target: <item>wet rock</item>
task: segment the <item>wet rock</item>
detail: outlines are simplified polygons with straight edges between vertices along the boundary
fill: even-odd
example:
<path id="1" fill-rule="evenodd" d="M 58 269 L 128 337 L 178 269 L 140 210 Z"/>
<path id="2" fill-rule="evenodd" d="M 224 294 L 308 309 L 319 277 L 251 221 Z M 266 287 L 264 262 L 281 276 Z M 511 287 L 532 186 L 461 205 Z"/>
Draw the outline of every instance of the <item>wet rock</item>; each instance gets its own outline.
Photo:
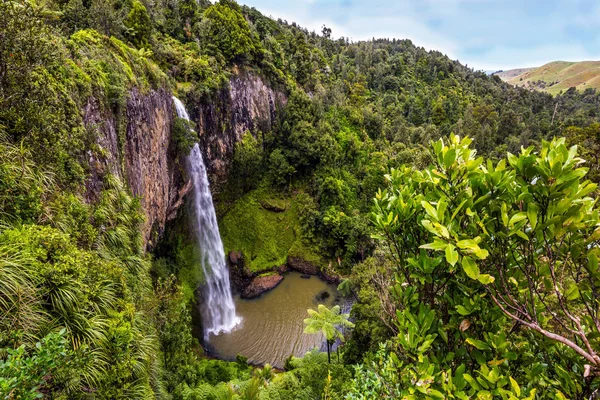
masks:
<path id="1" fill-rule="evenodd" d="M 251 282 L 255 275 L 250 269 L 245 266 L 244 258 L 244 254 L 240 251 L 231 251 L 228 256 L 229 264 L 230 279 L 233 289 L 237 292 L 242 292 Z"/>
<path id="2" fill-rule="evenodd" d="M 299 272 L 306 275 L 317 275 L 319 272 L 319 267 L 310 262 L 303 259 L 303 258 L 295 256 L 288 256 L 287 260 L 287 264 L 290 268 Z"/>
<path id="3" fill-rule="evenodd" d="M 331 296 L 329 292 L 328 291 L 324 291 L 320 293 L 314 298 L 318 301 L 323 301 L 327 299 Z"/>
<path id="4" fill-rule="evenodd" d="M 311 275 L 303 274 L 301 276 L 302 279 L 310 279 L 311 277 Z"/>
<path id="5" fill-rule="evenodd" d="M 278 274 L 273 274 L 269 275 L 259 276 L 253 279 L 251 283 L 242 291 L 241 296 L 244 299 L 251 299 L 255 298 L 268 291 L 271 290 L 280 284 L 284 277 Z"/>
<path id="6" fill-rule="evenodd" d="M 240 252 L 233 250 L 229 253 L 229 259 L 232 265 L 237 265 L 240 263 L 242 255 L 241 252 Z"/>
<path id="7" fill-rule="evenodd" d="M 276 271 L 280 274 L 285 274 L 289 272 L 289 269 L 287 265 L 284 264 L 276 268 Z"/>
<path id="8" fill-rule="evenodd" d="M 333 274 L 320 271 L 319 276 L 322 280 L 330 284 L 336 284 L 336 285 L 340 284 L 342 280 L 339 276 Z"/>

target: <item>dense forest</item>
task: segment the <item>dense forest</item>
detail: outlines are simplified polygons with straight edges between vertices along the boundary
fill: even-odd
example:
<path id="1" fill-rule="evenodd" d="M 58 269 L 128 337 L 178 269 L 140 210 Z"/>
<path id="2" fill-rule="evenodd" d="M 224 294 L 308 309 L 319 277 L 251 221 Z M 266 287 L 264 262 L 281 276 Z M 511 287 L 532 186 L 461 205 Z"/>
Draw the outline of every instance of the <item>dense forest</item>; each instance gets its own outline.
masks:
<path id="1" fill-rule="evenodd" d="M 600 94 L 591 88 L 581 93 L 573 88 L 555 96 L 512 86 L 406 40 L 376 39 L 358 42 L 333 38 L 329 27 L 315 33 L 228 0 L 9 0 L 0 2 L 0 394 L 7 399 L 415 399 L 420 398 L 585 399 L 600 398 L 600 227 L 597 184 L 600 180 Z M 131 166 L 157 149 L 135 150 L 146 134 L 130 105 L 146 98 L 158 106 L 173 93 L 187 105 L 193 121 L 204 121 L 203 108 L 221 103 L 223 91 L 242 74 L 254 75 L 283 98 L 269 128 L 258 123 L 236 141 L 225 177 L 212 183 L 225 250 L 242 250 L 249 268 L 258 273 L 277 266 L 291 256 L 303 258 L 341 281 L 339 288 L 354 299 L 348 330 L 334 356 L 316 351 L 288 359 L 284 370 L 250 365 L 241 354 L 234 363 L 206 356 L 198 330 L 196 291 L 204 279 L 194 266 L 196 254 L 186 222 L 190 209 L 179 205 L 172 218 L 149 216 L 148 201 L 135 195 L 137 186 L 155 187 L 157 179 L 137 182 Z M 163 151 L 173 163 L 172 180 L 187 180 L 183 160 L 197 141 L 213 152 L 202 125 L 178 118 L 171 112 L 151 117 L 166 124 L 170 133 Z M 289 205 L 279 220 L 266 218 L 259 204 L 270 201 Z M 103 140 L 107 131 L 114 139 L 114 149 Z"/>

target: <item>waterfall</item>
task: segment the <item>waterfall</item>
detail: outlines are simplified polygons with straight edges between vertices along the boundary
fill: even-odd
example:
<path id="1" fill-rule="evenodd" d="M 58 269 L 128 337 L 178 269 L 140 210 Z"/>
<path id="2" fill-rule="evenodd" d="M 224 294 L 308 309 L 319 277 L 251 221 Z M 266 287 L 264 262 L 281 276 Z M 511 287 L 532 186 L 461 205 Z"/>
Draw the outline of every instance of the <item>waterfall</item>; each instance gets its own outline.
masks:
<path id="1" fill-rule="evenodd" d="M 198 244 L 201 255 L 201 264 L 206 282 L 205 299 L 205 305 L 203 312 L 203 320 L 205 340 L 209 339 L 210 334 L 216 335 L 222 332 L 230 332 L 241 320 L 237 317 L 231 291 L 229 273 L 226 263 L 226 258 L 220 235 L 205 166 L 198 144 L 195 144 L 187 159 L 187 168 L 193 182 L 193 201 Z M 173 97 L 174 102 L 178 116 L 186 120 L 190 120 L 184 105 L 179 99 Z"/>

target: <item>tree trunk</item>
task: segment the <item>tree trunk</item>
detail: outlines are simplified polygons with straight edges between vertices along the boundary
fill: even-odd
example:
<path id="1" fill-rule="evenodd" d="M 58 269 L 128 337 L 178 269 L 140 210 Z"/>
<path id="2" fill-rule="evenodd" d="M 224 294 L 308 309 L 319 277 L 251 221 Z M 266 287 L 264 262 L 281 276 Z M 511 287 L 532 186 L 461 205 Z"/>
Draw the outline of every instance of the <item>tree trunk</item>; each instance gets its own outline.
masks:
<path id="1" fill-rule="evenodd" d="M 330 356 L 330 343 L 328 339 L 327 341 L 327 347 L 328 361 L 329 365 L 331 363 Z"/>

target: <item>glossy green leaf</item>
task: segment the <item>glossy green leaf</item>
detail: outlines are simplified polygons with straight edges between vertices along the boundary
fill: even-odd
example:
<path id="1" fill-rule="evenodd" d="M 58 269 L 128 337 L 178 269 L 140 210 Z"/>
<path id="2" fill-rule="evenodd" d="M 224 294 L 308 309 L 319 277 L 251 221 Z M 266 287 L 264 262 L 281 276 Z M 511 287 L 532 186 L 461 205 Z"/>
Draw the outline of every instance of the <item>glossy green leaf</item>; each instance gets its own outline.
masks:
<path id="1" fill-rule="evenodd" d="M 496 279 L 492 276 L 488 274 L 480 274 L 477 279 L 483 284 L 486 285 L 494 282 L 495 280 Z"/>
<path id="2" fill-rule="evenodd" d="M 461 263 L 464 270 L 468 277 L 472 279 L 478 279 L 480 272 L 479 268 L 475 262 L 472 258 L 468 256 L 464 256 Z"/>
<path id="3" fill-rule="evenodd" d="M 521 391 L 520 387 L 516 381 L 511 377 L 513 376 L 509 376 L 509 378 L 513 392 L 518 396 L 522 395 L 521 394 Z"/>
<path id="4" fill-rule="evenodd" d="M 453 266 L 457 263 L 459 256 L 458 252 L 456 250 L 455 246 L 451 244 L 448 244 L 445 251 L 445 255 L 447 262 Z"/>
<path id="5" fill-rule="evenodd" d="M 527 214 L 523 212 L 519 212 L 511 217 L 509 221 L 509 226 L 513 226 L 515 224 L 527 218 Z"/>
<path id="6" fill-rule="evenodd" d="M 527 212 L 527 216 L 531 225 L 532 229 L 535 229 L 537 225 L 537 217 L 539 210 L 538 206 L 534 203 L 530 203 L 528 206 Z"/>
<path id="7" fill-rule="evenodd" d="M 490 346 L 485 342 L 484 341 L 472 338 L 467 338 L 466 341 L 469 344 L 473 346 L 479 350 L 489 350 L 490 348 Z"/>

